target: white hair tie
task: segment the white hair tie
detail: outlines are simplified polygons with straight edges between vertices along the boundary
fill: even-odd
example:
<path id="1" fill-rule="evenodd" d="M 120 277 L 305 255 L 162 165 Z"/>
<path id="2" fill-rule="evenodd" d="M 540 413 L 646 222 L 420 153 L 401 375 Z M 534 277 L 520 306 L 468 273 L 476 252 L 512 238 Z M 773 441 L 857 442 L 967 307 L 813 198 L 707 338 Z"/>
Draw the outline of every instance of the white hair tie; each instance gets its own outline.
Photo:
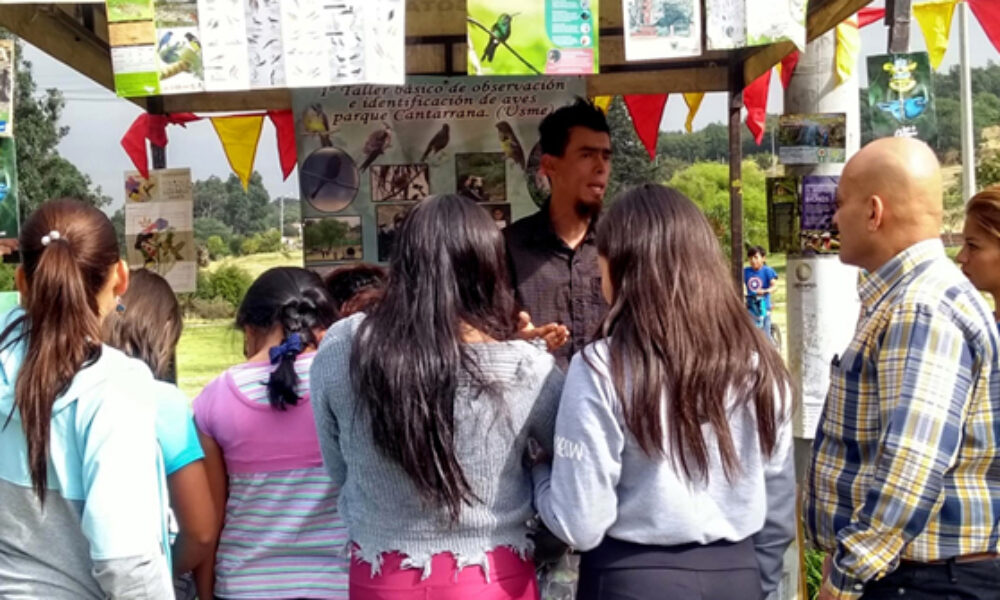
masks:
<path id="1" fill-rule="evenodd" d="M 47 247 L 52 241 L 60 239 L 61 237 L 60 233 L 56 230 L 52 230 L 48 235 L 44 235 L 41 239 L 42 245 Z"/>

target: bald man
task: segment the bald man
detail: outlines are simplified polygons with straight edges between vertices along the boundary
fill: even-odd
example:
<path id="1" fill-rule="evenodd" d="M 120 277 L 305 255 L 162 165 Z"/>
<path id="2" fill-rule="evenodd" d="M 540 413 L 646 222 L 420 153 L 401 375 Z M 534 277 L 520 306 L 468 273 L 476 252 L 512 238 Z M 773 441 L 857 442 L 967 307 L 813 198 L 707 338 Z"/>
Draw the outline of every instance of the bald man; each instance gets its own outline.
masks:
<path id="1" fill-rule="evenodd" d="M 1000 599 L 1000 563 L 997 556 L 1000 514 L 1000 372 L 997 335 L 990 308 L 947 256 L 939 236 L 942 218 L 942 187 L 939 165 L 932 151 L 920 141 L 891 137 L 868 144 L 845 167 L 838 190 L 836 221 L 841 237 L 841 261 L 861 267 L 859 286 L 862 309 L 854 338 L 843 354 L 833 359 L 829 392 L 813 445 L 813 460 L 806 477 L 804 517 L 807 536 L 828 555 L 820 598 L 908 599 L 912 600 L 956 598 Z"/>

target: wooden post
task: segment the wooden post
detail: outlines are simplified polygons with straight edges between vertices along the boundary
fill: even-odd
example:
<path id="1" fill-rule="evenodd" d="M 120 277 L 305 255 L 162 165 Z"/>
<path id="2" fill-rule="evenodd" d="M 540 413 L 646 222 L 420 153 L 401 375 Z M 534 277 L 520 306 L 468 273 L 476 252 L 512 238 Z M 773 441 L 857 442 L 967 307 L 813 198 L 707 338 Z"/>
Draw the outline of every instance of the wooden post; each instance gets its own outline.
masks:
<path id="1" fill-rule="evenodd" d="M 151 150 L 152 164 L 152 169 L 166 169 L 166 160 L 165 147 L 163 147 L 150 143 Z M 147 103 L 147 112 L 150 114 L 164 114 L 164 105 L 162 96 L 153 96 L 148 98 Z"/>
<path id="2" fill-rule="evenodd" d="M 743 240 L 743 199 L 742 176 L 742 126 L 743 92 L 745 85 L 742 59 L 737 59 L 729 64 L 729 117 L 728 121 L 729 137 L 730 197 L 731 266 L 733 276 L 738 288 L 742 290 Z"/>
<path id="3" fill-rule="evenodd" d="M 909 52 L 911 0 L 886 0 L 886 24 L 889 28 L 888 53 L 905 53 Z"/>

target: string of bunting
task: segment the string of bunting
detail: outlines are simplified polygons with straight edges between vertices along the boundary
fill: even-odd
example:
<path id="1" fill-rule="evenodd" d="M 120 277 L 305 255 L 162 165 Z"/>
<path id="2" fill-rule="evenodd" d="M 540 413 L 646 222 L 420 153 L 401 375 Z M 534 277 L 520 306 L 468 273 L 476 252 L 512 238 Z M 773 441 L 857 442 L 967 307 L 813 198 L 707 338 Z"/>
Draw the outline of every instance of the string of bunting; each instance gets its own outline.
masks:
<path id="1" fill-rule="evenodd" d="M 1000 51 L 1000 3 L 995 0 L 928 0 L 912 5 L 913 14 L 924 36 L 932 69 L 939 69 L 948 47 L 953 17 L 955 8 L 960 1 L 966 2 L 992 44 Z"/>
<path id="2" fill-rule="evenodd" d="M 295 167 L 297 159 L 294 118 L 290 109 L 214 117 L 207 117 L 212 123 L 233 172 L 239 177 L 243 186 L 246 190 L 252 173 L 263 123 L 265 116 L 276 129 L 277 147 L 283 178 L 287 179 Z M 169 140 L 166 131 L 167 125 L 178 125 L 185 128 L 187 123 L 198 121 L 207 118 L 190 113 L 152 114 L 144 113 L 138 116 L 121 139 L 122 147 L 142 176 L 148 178 L 149 168 L 147 142 L 165 148 Z"/>

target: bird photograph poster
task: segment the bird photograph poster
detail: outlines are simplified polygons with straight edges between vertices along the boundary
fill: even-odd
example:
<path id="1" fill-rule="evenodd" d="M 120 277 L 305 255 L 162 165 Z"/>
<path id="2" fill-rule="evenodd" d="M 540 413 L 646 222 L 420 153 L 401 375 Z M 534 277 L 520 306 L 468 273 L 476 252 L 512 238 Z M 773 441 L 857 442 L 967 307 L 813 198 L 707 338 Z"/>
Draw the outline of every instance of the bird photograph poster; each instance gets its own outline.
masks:
<path id="1" fill-rule="evenodd" d="M 13 39 L 0 40 L 0 136 L 13 136 L 13 122 L 14 114 L 13 105 L 14 101 L 15 65 L 15 48 Z"/>
<path id="2" fill-rule="evenodd" d="M 872 131 L 875 138 L 886 137 L 916 137 L 932 145 L 936 142 L 938 130 L 933 95 L 932 72 L 927 51 L 907 54 L 895 54 L 870 56 L 867 60 L 869 83 L 868 91 L 869 109 Z"/>
<path id="3" fill-rule="evenodd" d="M 353 247 L 357 229 L 338 226 L 319 227 L 324 220 L 360 217 L 361 250 L 350 257 L 338 252 L 306 254 L 306 265 L 319 270 L 356 259 L 387 261 L 398 228 L 408 210 L 432 194 L 458 193 L 479 202 L 500 226 L 536 211 L 548 198 L 548 180 L 540 171 L 539 124 L 548 113 L 586 94 L 585 81 L 579 77 L 419 77 L 409 78 L 406 85 L 391 87 L 364 85 L 292 90 L 303 218 L 315 223 L 316 231 L 330 234 L 321 243 L 326 248 Z"/>
<path id="4" fill-rule="evenodd" d="M 126 258 L 130 267 L 150 269 L 165 278 L 176 293 L 194 292 L 196 288 L 197 272 L 196 249 L 193 230 L 193 191 L 190 169 L 173 169 L 149 170 L 149 178 L 144 178 L 136 171 L 129 171 L 124 173 L 125 203 L 125 230 Z"/>
<path id="5" fill-rule="evenodd" d="M 697 56 L 701 54 L 702 28 L 700 0 L 623 0 L 622 4 L 625 29 L 625 53 L 627 61 Z"/>
<path id="6" fill-rule="evenodd" d="M 468 75 L 580 75 L 597 73 L 599 68 L 598 51 L 598 0 L 467 0 L 468 52 Z"/>
<path id="7" fill-rule="evenodd" d="M 402 84 L 405 77 L 405 0 L 367 0 L 363 2 L 329 3 L 301 2 L 294 0 L 107 0 L 109 39 L 117 95 L 127 97 L 208 91 L 227 91 L 365 83 Z"/>
<path id="8" fill-rule="evenodd" d="M 0 142 L 0 239 L 17 239 L 19 232 L 19 212 L 18 181 L 16 161 L 16 148 L 15 139 L 11 137 L 1 137 Z"/>

